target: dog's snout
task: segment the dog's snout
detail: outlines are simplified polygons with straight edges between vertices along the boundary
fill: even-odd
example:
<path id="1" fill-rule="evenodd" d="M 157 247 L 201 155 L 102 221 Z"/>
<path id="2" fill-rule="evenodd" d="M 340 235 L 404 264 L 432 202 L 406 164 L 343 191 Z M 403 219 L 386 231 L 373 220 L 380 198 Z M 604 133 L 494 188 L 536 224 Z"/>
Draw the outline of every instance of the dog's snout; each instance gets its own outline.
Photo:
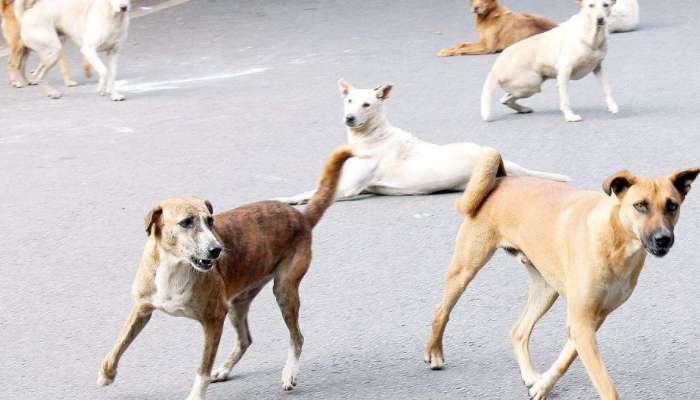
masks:
<path id="1" fill-rule="evenodd" d="M 121 11 L 124 12 L 128 11 L 128 6 L 126 5 L 122 5 L 120 8 Z"/>
<path id="2" fill-rule="evenodd" d="M 673 242 L 673 236 L 671 233 L 664 231 L 659 231 L 653 235 L 652 239 L 654 244 L 657 248 L 661 248 L 665 249 L 670 247 Z"/>
<path id="3" fill-rule="evenodd" d="M 605 22 L 605 18 L 603 17 L 598 17 L 597 19 L 597 23 L 600 25 L 604 24 Z"/>
<path id="4" fill-rule="evenodd" d="M 355 117 L 351 115 L 349 115 L 345 117 L 345 121 L 347 124 L 351 124 L 355 122 Z"/>
<path id="5" fill-rule="evenodd" d="M 216 259 L 220 256 L 222 249 L 219 245 L 214 245 L 208 248 L 208 255 L 210 259 Z"/>
<path id="6" fill-rule="evenodd" d="M 477 13 L 479 12 L 479 8 L 478 6 L 474 6 L 472 9 L 473 13 Z"/>

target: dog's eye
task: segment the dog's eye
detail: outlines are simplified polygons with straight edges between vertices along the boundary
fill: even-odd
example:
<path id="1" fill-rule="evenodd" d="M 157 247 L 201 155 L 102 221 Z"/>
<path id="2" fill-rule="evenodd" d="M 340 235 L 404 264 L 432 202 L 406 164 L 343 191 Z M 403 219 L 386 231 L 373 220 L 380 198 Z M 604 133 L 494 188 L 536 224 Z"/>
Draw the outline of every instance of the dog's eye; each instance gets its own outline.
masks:
<path id="1" fill-rule="evenodd" d="M 609 7 L 609 4 L 605 3 L 607 4 L 604 4 L 604 6 L 605 8 Z"/>
<path id="2" fill-rule="evenodd" d="M 213 225 L 214 221 L 213 217 L 210 216 L 206 218 L 206 222 L 207 226 L 211 228 Z"/>
<path id="3" fill-rule="evenodd" d="M 678 210 L 679 206 L 678 204 L 670 200 L 668 200 L 666 206 L 666 210 L 669 214 L 673 214 Z"/>
<path id="4" fill-rule="evenodd" d="M 194 223 L 194 219 L 193 217 L 189 217 L 180 221 L 178 224 L 182 227 L 186 229 L 192 228 Z"/>
<path id="5" fill-rule="evenodd" d="M 640 201 L 634 204 L 634 207 L 638 212 L 643 213 L 647 213 L 648 211 L 648 203 L 645 201 Z"/>
<path id="6" fill-rule="evenodd" d="M 370 104 L 368 103 L 363 103 L 362 106 L 364 108 L 369 108 L 370 106 Z"/>
<path id="7" fill-rule="evenodd" d="M 590 4 L 589 6 L 590 8 L 594 8 L 594 4 Z"/>

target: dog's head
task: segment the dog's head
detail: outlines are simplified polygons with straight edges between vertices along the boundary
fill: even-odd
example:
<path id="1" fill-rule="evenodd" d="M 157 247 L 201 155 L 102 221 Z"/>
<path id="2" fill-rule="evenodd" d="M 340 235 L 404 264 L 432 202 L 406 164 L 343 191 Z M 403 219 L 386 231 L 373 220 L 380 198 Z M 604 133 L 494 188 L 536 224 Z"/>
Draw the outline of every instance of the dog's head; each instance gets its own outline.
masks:
<path id="1" fill-rule="evenodd" d="M 483 16 L 488 14 L 497 6 L 498 2 L 497 0 L 470 0 L 470 5 L 472 10 L 474 14 L 481 15 Z"/>
<path id="2" fill-rule="evenodd" d="M 611 13 L 611 9 L 617 0 L 576 0 L 581 5 L 582 11 L 591 23 L 597 26 L 602 27 L 606 26 L 609 17 Z"/>
<path id="3" fill-rule="evenodd" d="M 373 89 L 357 89 L 341 78 L 338 82 L 339 91 L 344 102 L 344 115 L 343 120 L 346 126 L 357 129 L 362 128 L 373 116 L 383 113 L 382 107 L 383 103 L 388 97 L 392 89 L 392 85 L 383 85 Z"/>
<path id="4" fill-rule="evenodd" d="M 130 0 L 109 0 L 110 5 L 112 9 L 115 13 L 124 13 L 128 12 L 131 8 Z"/>
<path id="5" fill-rule="evenodd" d="M 674 228 L 679 216 L 680 206 L 691 188 L 691 184 L 700 172 L 700 168 L 693 168 L 675 172 L 669 176 L 654 178 L 636 176 L 628 171 L 621 171 L 607 178 L 603 185 L 603 189 L 607 194 L 615 197 L 619 203 L 619 218 L 625 230 L 637 237 L 648 253 L 661 258 L 669 252 L 674 242 Z"/>
<path id="6" fill-rule="evenodd" d="M 145 217 L 145 229 L 148 236 L 154 238 L 157 247 L 163 251 L 169 256 L 181 261 L 188 262 L 198 271 L 206 272 L 212 269 L 215 260 L 219 258 L 222 252 L 222 247 L 213 230 L 213 210 L 210 201 L 193 198 L 176 198 L 163 201 L 152 209 Z"/>

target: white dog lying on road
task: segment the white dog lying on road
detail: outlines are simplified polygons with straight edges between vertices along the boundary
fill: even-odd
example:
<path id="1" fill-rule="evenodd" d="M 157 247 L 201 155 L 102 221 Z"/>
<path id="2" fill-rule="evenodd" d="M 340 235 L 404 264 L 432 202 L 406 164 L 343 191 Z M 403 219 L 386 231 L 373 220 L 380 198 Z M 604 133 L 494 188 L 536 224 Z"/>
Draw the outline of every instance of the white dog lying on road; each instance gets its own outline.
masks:
<path id="1" fill-rule="evenodd" d="M 344 100 L 344 121 L 348 128 L 348 142 L 356 156 L 347 160 L 343 167 L 341 178 L 336 195 L 338 200 L 343 200 L 364 194 L 395 195 L 418 195 L 444 191 L 463 191 L 470 177 L 472 169 L 482 150 L 481 146 L 471 143 L 456 143 L 445 145 L 438 145 L 422 141 L 409 133 L 391 125 L 388 121 L 382 107 L 392 88 L 390 84 L 374 89 L 356 89 L 342 79 L 338 82 L 340 92 Z M 569 181 L 568 176 L 528 170 L 514 163 L 506 161 L 505 165 L 508 175 L 521 176 L 525 175 L 563 181 Z M 292 197 L 275 199 L 290 204 L 305 204 L 316 191 L 312 190 Z"/>
<path id="2" fill-rule="evenodd" d="M 126 38 L 129 21 L 130 0 L 65 0 L 39 1 L 33 4 L 31 0 L 15 0 L 15 13 L 21 24 L 21 38 L 27 47 L 38 53 L 40 62 L 35 72 L 36 83 L 40 84 L 50 98 L 60 98 L 61 94 L 44 80 L 45 74 L 54 66 L 62 52 L 62 44 L 58 34 L 67 36 L 79 46 L 83 55 L 100 77 L 97 90 L 100 95 L 110 94 L 111 99 L 115 101 L 124 100 L 124 96 L 116 92 L 113 87 L 116 76 L 117 62 L 119 51 Z M 101 51 L 107 52 L 109 59 L 107 68 L 96 53 Z"/>
<path id="3" fill-rule="evenodd" d="M 639 21 L 639 6 L 637 0 L 617 0 L 615 5 L 612 8 L 611 14 L 609 18 L 608 27 L 609 32 L 625 32 L 634 30 L 638 27 Z"/>
<path id="4" fill-rule="evenodd" d="M 610 86 L 602 73 L 602 62 L 606 55 L 608 34 L 606 24 L 616 0 L 577 0 L 581 5 L 580 12 L 552 30 L 525 39 L 506 48 L 496 61 L 484 84 L 481 100 L 481 114 L 483 119 L 489 121 L 491 114 L 491 97 L 497 83 L 508 93 L 501 99 L 501 103 L 520 113 L 530 113 L 533 109 L 517 104 L 518 99 L 527 98 L 541 91 L 541 84 L 548 79 L 557 79 L 560 99 L 560 108 L 567 122 L 582 121 L 581 117 L 573 112 L 569 104 L 568 85 L 570 79 L 578 80 L 593 72 L 601 83 L 608 109 L 613 114 L 618 113 L 618 107 L 611 94 Z"/>

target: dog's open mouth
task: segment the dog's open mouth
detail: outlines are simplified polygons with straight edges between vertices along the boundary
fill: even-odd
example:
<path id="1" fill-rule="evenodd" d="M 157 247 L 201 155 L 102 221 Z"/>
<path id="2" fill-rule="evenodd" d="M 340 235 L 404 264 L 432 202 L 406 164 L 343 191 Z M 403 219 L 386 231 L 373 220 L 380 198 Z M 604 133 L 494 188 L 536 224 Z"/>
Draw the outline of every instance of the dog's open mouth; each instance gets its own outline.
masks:
<path id="1" fill-rule="evenodd" d="M 651 254 L 656 257 L 660 257 L 659 258 L 663 257 L 669 253 L 670 249 L 671 248 L 659 248 L 649 247 L 645 246 L 646 250 Z"/>
<path id="2" fill-rule="evenodd" d="M 215 260 L 209 259 L 200 259 L 192 257 L 190 260 L 191 264 L 197 269 L 201 271 L 208 271 L 213 267 L 214 263 Z"/>

